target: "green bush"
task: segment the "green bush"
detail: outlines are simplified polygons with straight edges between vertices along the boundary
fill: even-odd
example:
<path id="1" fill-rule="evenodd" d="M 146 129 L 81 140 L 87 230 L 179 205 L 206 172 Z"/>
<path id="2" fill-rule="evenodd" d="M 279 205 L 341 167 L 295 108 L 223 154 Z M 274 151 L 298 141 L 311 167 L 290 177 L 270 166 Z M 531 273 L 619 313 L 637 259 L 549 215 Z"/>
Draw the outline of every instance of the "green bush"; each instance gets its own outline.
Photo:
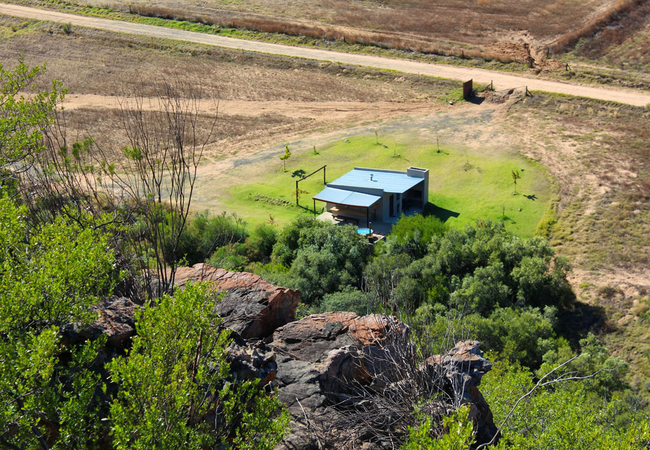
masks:
<path id="1" fill-rule="evenodd" d="M 403 215 L 398 222 L 393 228 L 390 234 L 387 238 L 386 246 L 391 246 L 391 253 L 406 253 L 415 258 L 422 258 L 427 252 L 427 248 L 434 236 L 442 236 L 448 230 L 448 226 L 434 216 L 425 216 L 418 214 L 408 217 Z"/>
<path id="2" fill-rule="evenodd" d="M 81 228 L 78 222 L 57 218 L 54 222 L 28 228 L 25 218 L 27 211 L 3 195 L 0 199 L 0 311 L 0 419 L 0 437 L 11 442 L 10 448 L 39 448 L 34 429 L 44 434 L 46 440 L 63 448 L 86 448 L 100 439 L 99 406 L 96 395 L 101 387 L 98 374 L 89 370 L 106 338 L 62 347 L 62 327 L 71 324 L 81 328 L 96 319 L 92 306 L 111 293 L 121 274 L 114 269 L 115 257 L 109 247 L 110 235 L 102 231 Z"/>
<path id="3" fill-rule="evenodd" d="M 346 311 L 354 312 L 361 316 L 372 312 L 370 301 L 367 295 L 358 289 L 348 288 L 346 290 L 324 295 L 321 304 L 321 312 Z"/>
<path id="4" fill-rule="evenodd" d="M 111 434 L 116 449 L 184 448 L 197 450 L 231 443 L 232 438 L 237 448 L 269 450 L 280 442 L 287 430 L 288 414 L 279 401 L 260 389 L 257 382 L 226 383 L 230 370 L 226 357 L 226 348 L 230 341 L 228 331 L 219 326 L 221 322 L 214 310 L 215 299 L 209 294 L 205 286 L 189 284 L 183 291 L 177 291 L 174 298 L 165 295 L 155 307 L 151 304 L 136 312 L 137 336 L 128 355 L 112 360 L 108 365 L 112 380 L 120 385 L 116 400 L 111 405 Z M 223 420 L 210 422 L 204 417 L 218 405 Z"/>
<path id="5" fill-rule="evenodd" d="M 419 228 L 414 226 L 419 221 L 407 219 L 407 226 L 400 227 L 401 220 L 396 227 L 400 232 L 399 237 L 392 238 L 379 250 L 379 254 L 366 268 L 369 289 L 376 297 L 375 302 L 391 309 L 411 313 L 424 302 L 445 304 L 466 314 L 477 313 L 487 316 L 496 308 L 514 306 L 531 306 L 542 307 L 546 305 L 567 306 L 574 298 L 566 277 L 570 268 L 566 258 L 555 257 L 554 252 L 545 239 L 538 237 L 524 240 L 505 230 L 503 224 L 491 222 L 481 222 L 461 230 L 452 229 L 443 234 L 441 228 L 434 228 L 424 255 L 420 258 L 416 257 L 421 248 Z"/>
<path id="6" fill-rule="evenodd" d="M 198 214 L 190 220 L 180 237 L 179 246 L 177 252 L 179 259 L 184 258 L 189 265 L 207 261 L 214 252 L 219 248 L 233 244 L 243 243 L 247 239 L 248 235 L 245 222 L 235 215 L 230 215 L 222 214 L 211 218 L 206 210 L 206 212 Z M 172 219 L 167 219 L 168 227 Z"/>
<path id="7" fill-rule="evenodd" d="M 289 287 L 300 290 L 303 301 L 308 304 L 316 304 L 326 295 L 350 288 L 359 288 L 364 267 L 370 256 L 371 250 L 366 241 L 360 239 L 354 226 L 339 226 L 311 219 L 300 218 L 281 233 L 273 250 L 273 261 L 289 267 L 288 274 L 274 279 Z"/>
<path id="8" fill-rule="evenodd" d="M 645 449 L 650 439 L 650 425 L 647 408 L 639 408 L 638 400 L 629 399 L 627 395 L 622 394 L 601 398 L 592 394 L 583 382 L 570 381 L 539 388 L 519 403 L 505 424 L 497 449 L 531 450 L 536 449 L 559 450 L 586 449 Z M 516 402 L 534 386 L 536 379 L 532 371 L 502 359 L 495 362 L 491 371 L 482 378 L 481 390 L 494 413 L 495 423 L 501 423 L 507 416 Z M 589 375 L 581 372 L 575 375 Z"/>
<path id="9" fill-rule="evenodd" d="M 264 264 L 269 262 L 273 251 L 273 248 L 278 238 L 278 231 L 272 225 L 260 224 L 255 228 L 251 234 L 246 240 L 246 254 L 249 261 L 258 262 Z"/>

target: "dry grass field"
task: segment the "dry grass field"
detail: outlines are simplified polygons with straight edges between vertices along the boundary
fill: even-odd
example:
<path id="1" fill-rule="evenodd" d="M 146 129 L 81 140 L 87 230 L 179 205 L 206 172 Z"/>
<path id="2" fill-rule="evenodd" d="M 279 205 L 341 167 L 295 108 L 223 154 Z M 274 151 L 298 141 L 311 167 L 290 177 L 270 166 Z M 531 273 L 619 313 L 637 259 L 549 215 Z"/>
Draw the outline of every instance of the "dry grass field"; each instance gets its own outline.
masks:
<path id="1" fill-rule="evenodd" d="M 606 315 L 603 321 L 592 315 L 584 318 L 584 328 L 597 330 L 620 356 L 633 363 L 633 375 L 638 382 L 650 378 L 650 337 L 638 318 L 647 311 L 650 282 L 650 161 L 648 151 L 650 110 L 559 96 L 539 95 L 523 100 L 517 92 L 506 98 L 488 98 L 480 104 L 460 102 L 452 106 L 445 101 L 459 86 L 448 81 L 256 54 L 79 29 L 66 34 L 60 25 L 3 18 L 0 22 L 0 61 L 9 68 L 21 53 L 29 64 L 47 64 L 48 74 L 40 81 L 45 88 L 53 77 L 62 81 L 69 91 L 65 104 L 68 132 L 73 140 L 93 134 L 101 145 L 119 148 L 125 141 L 120 132 L 116 96 L 138 84 L 146 96 L 160 80 L 174 76 L 204 87 L 206 117 L 216 113 L 211 98 L 220 98 L 218 132 L 213 138 L 200 171 L 201 180 L 196 207 L 220 213 L 218 195 L 238 181 L 231 176 L 237 165 L 258 162 L 260 157 L 275 161 L 285 143 L 302 142 L 309 147 L 373 128 L 384 130 L 397 129 L 400 119 L 434 123 L 444 145 L 469 148 L 474 152 L 489 152 L 492 147 L 527 156 L 545 166 L 557 186 L 557 199 L 543 226 L 558 252 L 569 257 L 573 265 L 572 283 L 580 300 Z M 396 7 L 391 3 L 350 3 L 379 11 Z M 243 1 L 217 4 L 233 10 L 254 5 Z"/>
<path id="2" fill-rule="evenodd" d="M 632 364 L 632 383 L 650 390 L 650 335 L 641 318 L 648 310 L 650 302 L 650 150 L 647 144 L 650 140 L 649 110 L 559 96 L 548 96 L 529 98 L 513 106 L 509 112 L 508 128 L 523 135 L 521 151 L 548 167 L 560 187 L 557 222 L 549 228 L 550 243 L 561 253 L 569 257 L 573 265 L 572 282 L 579 299 L 604 313 L 606 321 L 600 321 L 593 316 L 573 317 L 571 327 L 595 327 L 615 352 Z"/>
<path id="3" fill-rule="evenodd" d="M 443 103 L 435 100 L 448 94 L 457 88 L 457 83 L 440 80 L 433 82 L 423 77 L 398 75 L 331 64 L 292 60 L 287 58 L 216 49 L 175 42 L 162 42 L 146 38 L 124 36 L 87 29 L 76 29 L 67 35 L 60 25 L 8 18 L 0 20 L 0 60 L 9 68 L 21 54 L 30 65 L 47 64 L 47 75 L 39 80 L 40 88 L 48 88 L 51 78 L 61 81 L 69 92 L 66 115 L 70 136 L 80 138 L 90 129 L 101 145 L 123 143 L 119 135 L 116 97 L 136 89 L 143 95 L 150 95 L 164 79 L 177 78 L 201 87 L 210 113 L 216 109 L 212 99 L 219 101 L 219 128 L 209 152 L 212 158 L 274 141 L 276 135 L 302 134 L 344 125 L 349 118 L 385 118 L 390 115 L 408 114 L 411 109 L 433 111 Z"/>
<path id="4" fill-rule="evenodd" d="M 289 23 L 333 25 L 368 31 L 420 37 L 426 39 L 459 42 L 472 45 L 483 45 L 486 41 L 496 41 L 516 35 L 510 30 L 526 30 L 533 39 L 543 41 L 550 40 L 581 27 L 617 2 L 610 0 L 583 0 L 579 1 L 557 0 L 542 2 L 530 0 L 479 0 L 473 3 L 462 0 L 397 0 L 372 1 L 356 0 L 291 0 L 209 0 L 205 2 L 170 0 L 161 0 L 154 2 L 127 2 L 120 0 L 80 0 L 80 4 L 123 7 L 127 5 L 138 5 L 164 8 L 198 14 L 218 16 L 224 14 Z"/>
<path id="5" fill-rule="evenodd" d="M 556 55 L 578 47 L 580 56 L 599 57 L 613 48 L 625 44 L 629 46 L 636 42 L 647 43 L 642 32 L 649 24 L 650 1 L 644 0 L 554 0 L 542 2 L 530 0 L 480 0 L 469 2 L 462 0 L 385 0 L 381 1 L 349 0 L 210 0 L 206 2 L 171 0 L 151 2 L 116 0 L 78 0 L 75 4 L 113 8 L 142 15 L 193 21 L 274 33 L 321 38 L 429 53 L 522 62 L 527 63 L 530 56 L 541 65 L 549 49 Z M 31 4 L 40 0 L 27 0 Z"/>

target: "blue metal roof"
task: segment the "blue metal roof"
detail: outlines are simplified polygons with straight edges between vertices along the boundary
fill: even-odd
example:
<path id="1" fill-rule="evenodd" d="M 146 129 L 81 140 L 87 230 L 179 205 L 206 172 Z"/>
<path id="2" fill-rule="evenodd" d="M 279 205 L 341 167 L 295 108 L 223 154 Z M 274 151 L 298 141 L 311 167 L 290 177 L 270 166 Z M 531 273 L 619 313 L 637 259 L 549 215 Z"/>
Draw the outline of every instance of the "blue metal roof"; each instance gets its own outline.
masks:
<path id="1" fill-rule="evenodd" d="M 316 200 L 348 206 L 363 207 L 370 207 L 382 198 L 380 196 L 367 194 L 346 190 L 327 187 L 325 189 L 313 197 Z"/>
<path id="2" fill-rule="evenodd" d="M 402 172 L 395 172 L 381 171 L 369 169 L 356 168 L 327 185 L 339 188 L 365 188 L 382 190 L 387 193 L 404 193 L 424 180 L 423 178 L 409 176 Z"/>

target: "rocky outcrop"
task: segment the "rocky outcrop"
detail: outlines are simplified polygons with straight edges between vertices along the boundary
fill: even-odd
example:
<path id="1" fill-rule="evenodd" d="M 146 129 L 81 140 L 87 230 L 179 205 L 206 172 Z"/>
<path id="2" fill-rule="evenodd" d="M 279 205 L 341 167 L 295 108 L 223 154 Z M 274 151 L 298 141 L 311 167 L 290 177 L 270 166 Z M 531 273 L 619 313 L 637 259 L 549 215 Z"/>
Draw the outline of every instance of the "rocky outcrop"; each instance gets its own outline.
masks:
<path id="1" fill-rule="evenodd" d="M 100 301 L 98 304 L 93 307 L 94 311 L 98 313 L 98 318 L 88 326 L 81 327 L 76 324 L 67 324 L 62 331 L 62 336 L 65 344 L 75 344 L 87 340 L 93 340 L 102 335 L 106 336 L 108 344 L 114 348 L 121 349 L 127 344 L 127 340 L 135 334 L 135 310 L 139 307 L 129 299 L 124 297 L 110 297 Z"/>
<path id="2" fill-rule="evenodd" d="M 316 314 L 295 321 L 299 293 L 274 286 L 254 274 L 229 272 L 198 263 L 195 267 L 178 269 L 176 285 L 181 288 L 189 281 L 206 281 L 224 295 L 216 307 L 226 326 L 235 331 L 228 352 L 232 376 L 238 379 L 259 380 L 260 386 L 273 386 L 291 414 L 291 432 L 278 447 L 284 449 L 362 448 L 371 449 L 394 448 L 416 422 L 412 413 L 416 404 L 439 423 L 460 404 L 469 404 L 479 443 L 489 441 L 496 432 L 490 409 L 478 389 L 482 375 L 491 369 L 491 364 L 484 358 L 477 341 L 461 341 L 446 354 L 433 356 L 418 365 L 408 326 L 391 316 L 373 314 L 361 317 L 351 312 Z M 100 303 L 98 319 L 87 329 L 66 328 L 66 339 L 72 341 L 106 335 L 111 347 L 123 346 L 134 333 L 134 314 L 137 306 L 125 298 L 112 297 Z"/>
<path id="3" fill-rule="evenodd" d="M 368 402 L 376 388 L 372 383 L 376 380 L 396 379 L 394 363 L 404 357 L 411 360 L 412 352 L 408 342 L 409 328 L 392 317 L 381 315 L 372 315 L 361 317 L 349 312 L 338 312 L 310 316 L 279 328 L 274 334 L 268 346 L 277 354 L 277 382 L 279 398 L 287 405 L 292 417 L 292 431 L 283 444 L 283 449 L 333 447 L 344 448 L 355 443 L 350 434 L 355 434 L 358 442 L 363 434 L 373 435 L 373 431 L 367 427 L 347 426 L 348 414 L 361 418 L 359 408 L 362 402 Z M 362 409 L 366 409 L 371 405 L 364 405 Z M 342 428 L 348 428 L 343 435 Z"/>
<path id="4" fill-rule="evenodd" d="M 471 416 L 475 423 L 479 442 L 488 442 L 496 432 L 489 407 L 478 390 L 479 378 L 492 366 L 483 356 L 476 341 L 459 342 L 448 354 L 433 357 L 418 366 L 409 337 L 409 328 L 394 317 L 382 315 L 358 316 L 347 311 L 312 315 L 280 327 L 264 342 L 242 342 L 232 345 L 233 371 L 240 378 L 265 380 L 278 388 L 278 396 L 287 406 L 292 418 L 290 434 L 279 447 L 285 449 L 355 448 L 394 448 L 396 438 L 404 438 L 408 428 L 416 423 L 412 413 L 415 404 L 420 404 L 429 414 L 440 417 L 452 412 L 458 404 L 469 404 Z"/>
<path id="5" fill-rule="evenodd" d="M 478 443 L 489 442 L 496 433 L 497 429 L 493 421 L 493 416 L 488 404 L 478 389 L 482 376 L 492 368 L 491 363 L 483 355 L 478 341 L 469 340 L 459 342 L 445 355 L 436 355 L 427 359 L 422 365 L 422 369 L 430 373 L 444 373 L 449 385 L 455 393 L 457 404 L 470 406 L 470 417 L 475 425 Z"/>
<path id="6" fill-rule="evenodd" d="M 217 312 L 223 319 L 224 325 L 245 339 L 257 339 L 266 337 L 272 334 L 274 330 L 294 320 L 296 309 L 300 299 L 298 292 L 280 287 L 275 286 L 256 275 L 244 272 L 230 272 L 223 269 L 217 269 L 206 264 L 197 264 L 192 267 L 184 267 L 177 269 L 175 277 L 175 285 L 182 288 L 187 282 L 209 282 L 216 291 L 224 292 L 223 297 L 217 304 Z"/>

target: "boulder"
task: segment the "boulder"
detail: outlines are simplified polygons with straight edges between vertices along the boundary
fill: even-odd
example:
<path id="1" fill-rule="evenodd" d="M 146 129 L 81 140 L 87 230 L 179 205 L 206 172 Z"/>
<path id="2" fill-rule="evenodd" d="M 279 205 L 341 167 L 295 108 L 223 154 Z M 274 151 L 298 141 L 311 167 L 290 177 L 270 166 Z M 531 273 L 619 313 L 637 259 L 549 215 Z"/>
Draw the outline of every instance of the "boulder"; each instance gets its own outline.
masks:
<path id="1" fill-rule="evenodd" d="M 127 298 L 111 296 L 102 300 L 92 308 L 98 313 L 98 318 L 88 326 L 82 327 L 76 324 L 67 324 L 62 331 L 63 343 L 74 344 L 87 340 L 92 340 L 97 339 L 100 335 L 105 335 L 107 339 L 107 344 L 115 348 L 122 348 L 128 345 L 127 340 L 131 338 L 135 333 L 135 310 L 140 307 Z"/>
<path id="2" fill-rule="evenodd" d="M 297 291 L 276 286 L 251 273 L 243 272 L 231 272 L 200 263 L 190 267 L 182 267 L 177 269 L 174 284 L 181 288 L 188 282 L 209 282 L 216 291 L 223 292 L 223 296 L 217 305 L 217 312 L 223 319 L 224 325 L 245 339 L 258 339 L 266 337 L 272 334 L 274 330 L 294 320 L 296 311 L 300 298 Z"/>
<path id="3" fill-rule="evenodd" d="M 477 443 L 489 442 L 497 432 L 497 428 L 494 423 L 492 413 L 487 403 L 478 388 L 482 377 L 486 373 L 492 368 L 491 363 L 484 357 L 480 347 L 480 342 L 472 340 L 458 342 L 446 355 L 436 355 L 429 358 L 422 364 L 421 368 L 429 373 L 444 373 L 450 387 L 458 404 L 463 405 L 470 405 L 470 417 L 475 425 Z"/>
<path id="4" fill-rule="evenodd" d="M 415 404 L 426 400 L 428 413 L 441 417 L 452 412 L 459 403 L 470 403 L 470 414 L 475 423 L 479 442 L 488 442 L 496 432 L 489 407 L 478 390 L 481 375 L 490 369 L 490 363 L 483 356 L 476 341 L 461 342 L 446 354 L 434 357 L 420 365 L 416 365 L 415 352 L 409 340 L 409 328 L 394 317 L 383 315 L 371 315 L 360 317 L 349 311 L 312 315 L 278 328 L 268 340 L 267 351 L 275 354 L 276 371 L 274 385 L 278 387 L 278 396 L 287 406 L 292 418 L 290 434 L 279 447 L 284 449 L 305 448 L 393 448 L 395 436 L 405 437 L 408 427 L 415 424 L 412 412 Z"/>

